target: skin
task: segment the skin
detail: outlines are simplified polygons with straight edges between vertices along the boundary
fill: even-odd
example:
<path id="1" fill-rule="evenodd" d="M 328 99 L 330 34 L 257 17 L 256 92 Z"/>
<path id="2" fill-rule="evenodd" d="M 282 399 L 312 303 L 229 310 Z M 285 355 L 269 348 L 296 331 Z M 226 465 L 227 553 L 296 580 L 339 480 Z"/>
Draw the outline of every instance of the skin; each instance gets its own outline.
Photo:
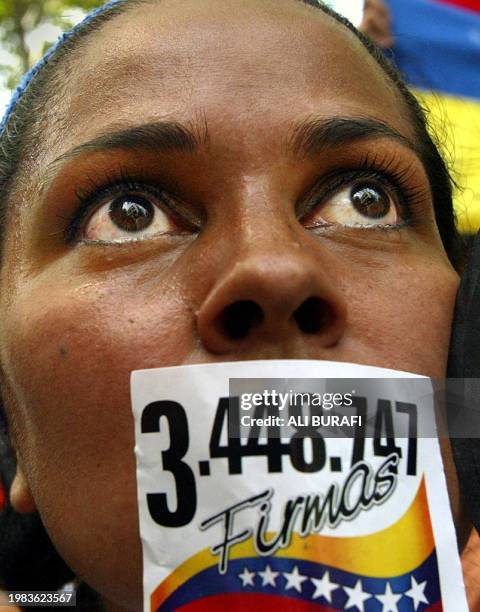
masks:
<path id="1" fill-rule="evenodd" d="M 68 72 L 61 98 L 49 112 L 50 126 L 37 153 L 25 164 L 8 221 L 0 303 L 1 328 L 0 349 L 4 393 L 20 465 L 11 498 L 18 511 L 38 509 L 58 550 L 77 574 L 115 604 L 138 610 L 141 598 L 141 558 L 136 500 L 133 424 L 128 393 L 131 370 L 171 365 L 262 358 L 309 358 L 356 362 L 436 376 L 444 375 L 452 312 L 458 279 L 446 256 L 436 228 L 428 182 L 420 159 L 398 140 L 376 137 L 325 148 L 305 157 L 289 149 L 294 125 L 313 117 L 364 117 L 380 120 L 411 141 L 414 137 L 405 105 L 377 65 L 350 33 L 316 10 L 291 1 L 164 0 L 116 18 L 93 37 Z M 120 168 L 161 186 L 184 203 L 203 225 L 199 234 L 165 220 L 172 233 L 119 243 L 65 242 L 64 227 L 79 205 L 75 192 L 103 182 Z M 332 226 L 313 229 L 296 211 L 319 179 L 344 166 L 356 168 L 367 153 L 405 173 L 408 189 L 418 192 L 410 225 L 395 229 Z M 195 151 L 107 150 L 58 159 L 76 147 L 110 131 L 167 119 L 192 125 L 205 142 Z M 241 300 L 256 301 L 264 319 L 242 339 L 233 339 L 219 322 L 226 307 Z M 314 334 L 305 334 L 291 316 L 308 297 L 319 298 L 322 324 Z M 80 236 L 107 236 L 108 224 L 89 221 Z M 461 520 L 455 478 L 450 473 L 450 493 L 456 522 Z M 316 220 L 328 212 L 329 198 L 315 212 Z M 451 467 L 448 449 L 443 451 L 447 472 Z"/>
<path id="2" fill-rule="evenodd" d="M 390 48 L 395 43 L 391 29 L 391 19 L 389 10 L 383 0 L 365 0 L 364 13 L 359 29 L 370 37 L 379 47 L 386 48 Z"/>

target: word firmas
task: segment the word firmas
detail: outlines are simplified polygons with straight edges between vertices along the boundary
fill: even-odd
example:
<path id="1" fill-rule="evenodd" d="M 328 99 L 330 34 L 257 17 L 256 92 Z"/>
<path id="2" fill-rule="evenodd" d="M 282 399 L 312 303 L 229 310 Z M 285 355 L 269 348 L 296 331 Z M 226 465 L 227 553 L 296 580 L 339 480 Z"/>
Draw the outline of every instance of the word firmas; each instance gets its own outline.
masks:
<path id="1" fill-rule="evenodd" d="M 327 525 L 334 528 L 343 521 L 352 520 L 361 512 L 368 512 L 373 506 L 383 504 L 391 496 L 397 485 L 399 457 L 397 453 L 391 453 L 376 470 L 370 463 L 363 461 L 356 464 L 347 475 L 343 483 L 331 483 L 325 492 L 307 493 L 288 500 L 281 513 L 280 526 L 273 538 L 268 532 L 274 492 L 273 488 L 267 489 L 261 493 L 243 500 L 204 520 L 200 525 L 200 530 L 205 530 L 218 523 L 223 527 L 222 541 L 211 547 L 211 552 L 219 557 L 218 571 L 222 574 L 226 574 L 231 549 L 249 538 L 253 538 L 253 544 L 259 556 L 270 556 L 290 545 L 294 531 L 304 538 L 310 534 L 319 532 Z M 235 531 L 235 516 L 250 508 L 257 508 L 258 514 L 252 525 L 240 531 Z"/>

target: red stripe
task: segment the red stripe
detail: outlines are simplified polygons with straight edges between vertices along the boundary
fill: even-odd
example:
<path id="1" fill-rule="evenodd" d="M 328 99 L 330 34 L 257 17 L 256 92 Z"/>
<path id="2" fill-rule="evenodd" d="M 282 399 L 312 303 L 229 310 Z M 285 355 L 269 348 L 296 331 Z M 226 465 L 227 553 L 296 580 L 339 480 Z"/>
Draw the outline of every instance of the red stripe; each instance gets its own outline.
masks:
<path id="1" fill-rule="evenodd" d="M 336 612 L 337 609 L 322 605 L 318 603 L 310 602 L 288 597 L 264 594 L 248 593 L 228 593 L 203 598 L 180 607 L 177 609 L 186 612 L 224 612 L 228 609 L 228 612 L 263 612 L 267 610 L 275 610 L 275 612 Z"/>
<path id="2" fill-rule="evenodd" d="M 2 483 L 0 479 L 0 511 L 2 511 L 6 503 L 6 494 Z"/>
<path id="3" fill-rule="evenodd" d="M 434 0 L 437 2 L 454 6 L 457 8 L 465 9 L 480 13 L 480 0 Z"/>

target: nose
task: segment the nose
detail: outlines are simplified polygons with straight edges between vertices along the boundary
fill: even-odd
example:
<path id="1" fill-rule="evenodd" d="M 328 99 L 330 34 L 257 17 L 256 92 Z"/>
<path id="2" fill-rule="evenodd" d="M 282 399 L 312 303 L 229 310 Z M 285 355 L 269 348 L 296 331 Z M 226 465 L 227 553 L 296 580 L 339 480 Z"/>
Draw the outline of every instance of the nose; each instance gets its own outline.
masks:
<path id="1" fill-rule="evenodd" d="M 199 336 L 204 347 L 211 352 L 218 354 L 234 352 L 260 344 L 277 344 L 290 346 L 299 340 L 308 340 L 318 348 L 330 348 L 339 342 L 345 330 L 347 309 L 345 298 L 332 280 L 332 270 L 309 250 L 303 250 L 297 242 L 289 248 L 276 248 L 274 253 L 254 253 L 237 262 L 218 279 L 197 313 L 197 324 Z"/>

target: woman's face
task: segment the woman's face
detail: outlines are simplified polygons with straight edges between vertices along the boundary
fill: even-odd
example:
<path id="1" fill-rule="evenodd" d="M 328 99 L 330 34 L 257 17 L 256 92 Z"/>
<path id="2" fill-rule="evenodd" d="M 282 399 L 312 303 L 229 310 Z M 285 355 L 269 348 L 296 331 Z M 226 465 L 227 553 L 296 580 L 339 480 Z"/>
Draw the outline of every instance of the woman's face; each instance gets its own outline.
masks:
<path id="1" fill-rule="evenodd" d="M 415 139 L 405 106 L 397 91 L 351 33 L 320 12 L 295 1 L 165 0 L 138 8 L 110 22 L 78 53 L 46 115 L 46 126 L 37 151 L 27 160 L 11 200 L 1 292 L 1 353 L 6 405 L 12 421 L 21 472 L 13 492 L 18 509 L 29 507 L 29 490 L 60 553 L 78 574 L 107 596 L 132 605 L 141 594 L 141 558 L 136 501 L 133 424 L 128 394 L 131 370 L 182 364 L 262 358 L 307 358 L 358 362 L 441 377 L 444 373 L 452 308 L 458 281 L 439 240 L 426 173 L 415 151 Z"/>

